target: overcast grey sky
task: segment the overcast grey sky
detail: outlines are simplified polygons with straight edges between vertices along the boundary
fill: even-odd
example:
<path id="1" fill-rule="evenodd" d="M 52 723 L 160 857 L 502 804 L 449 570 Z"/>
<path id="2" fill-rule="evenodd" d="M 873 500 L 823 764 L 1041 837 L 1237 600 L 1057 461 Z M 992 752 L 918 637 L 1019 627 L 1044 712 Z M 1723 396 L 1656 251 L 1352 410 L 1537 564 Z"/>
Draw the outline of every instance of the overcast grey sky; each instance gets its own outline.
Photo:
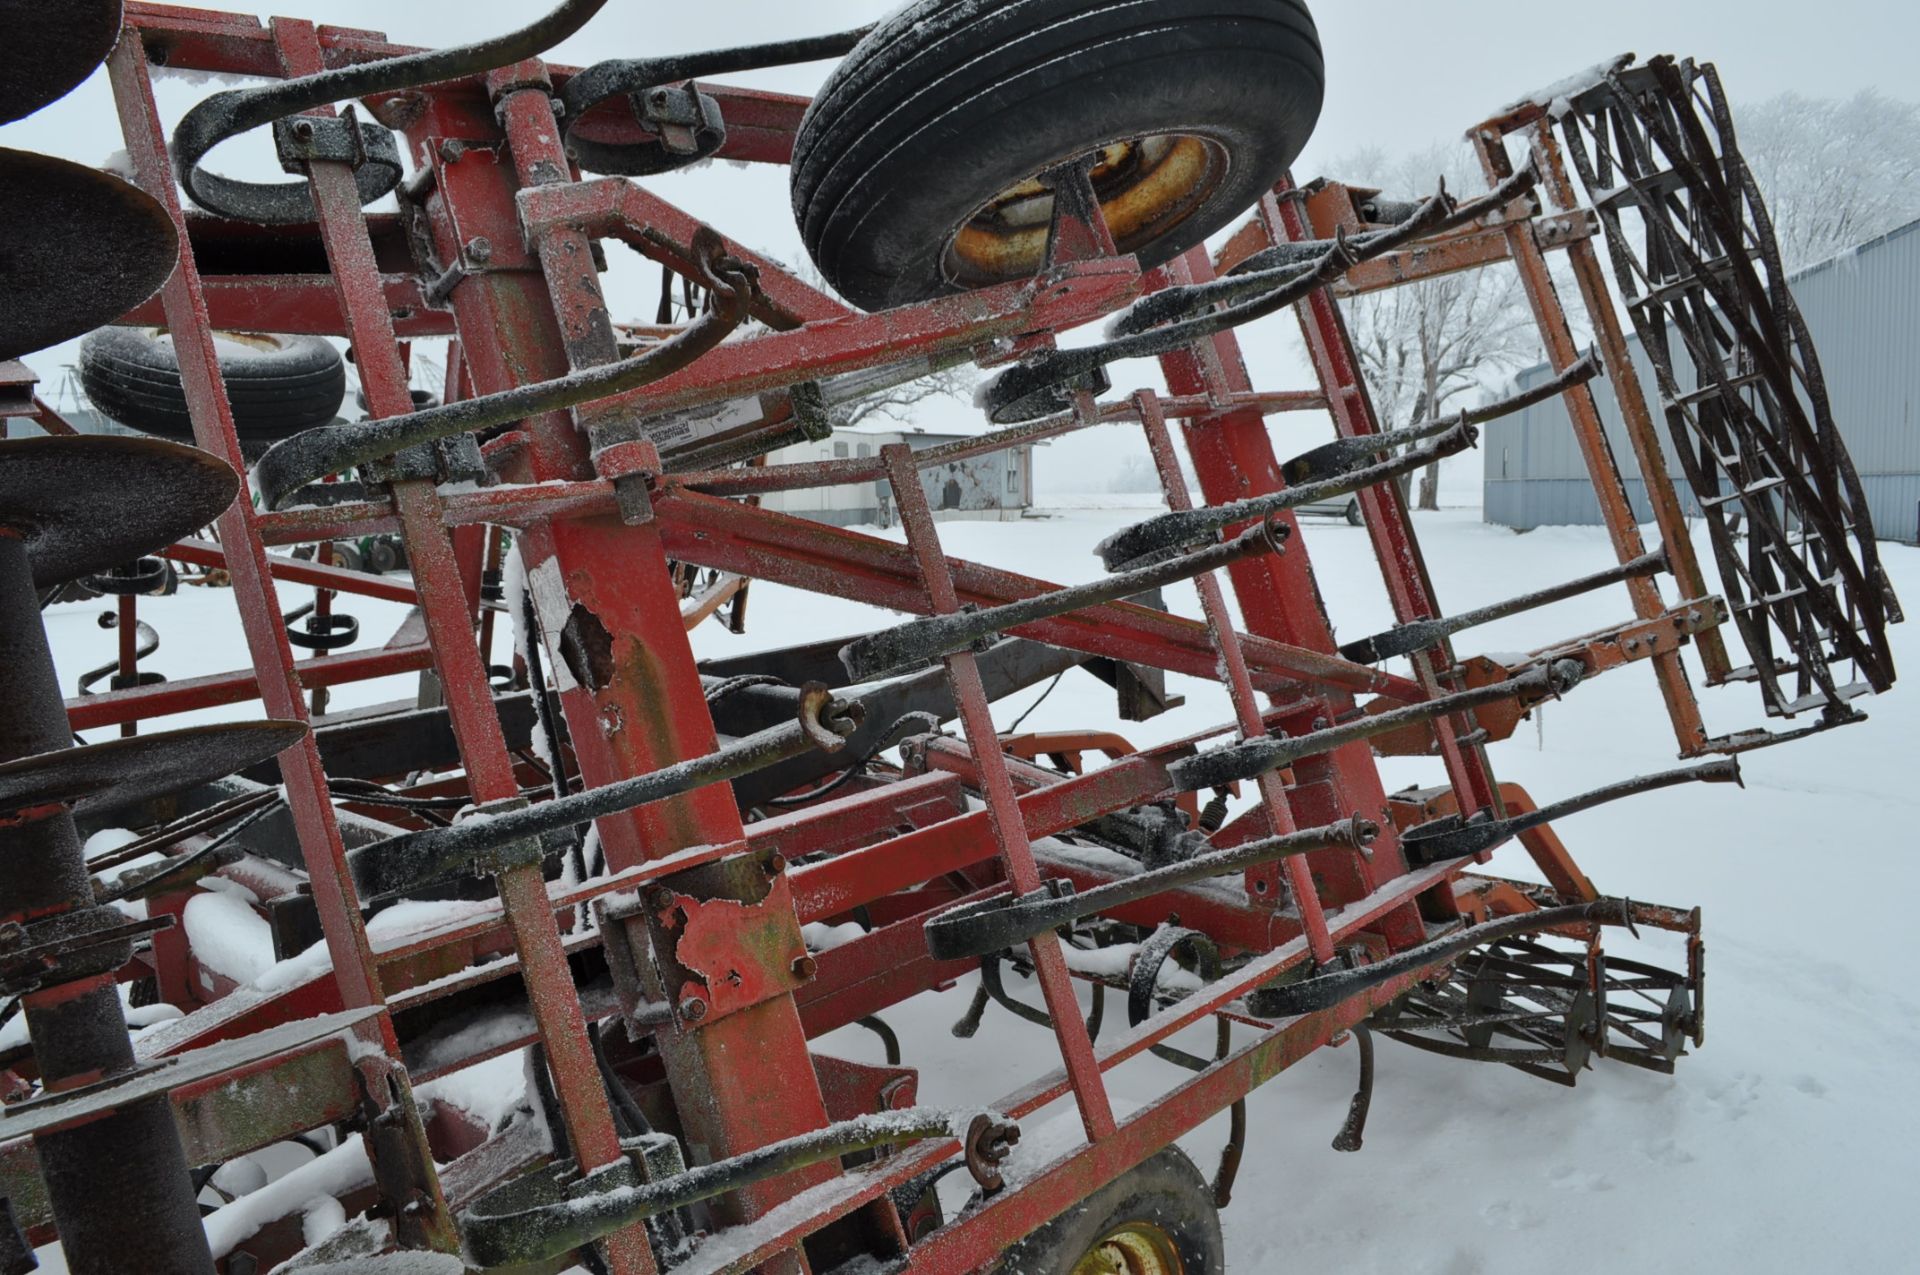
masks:
<path id="1" fill-rule="evenodd" d="M 1920 21 L 1913 8 L 1883 0 L 1832 0 L 1813 6 L 1790 0 L 1597 0 L 1589 4 L 1521 5 L 1473 0 L 1320 0 L 1314 6 L 1326 52 L 1330 90 L 1319 132 L 1298 167 L 1302 177 L 1317 175 L 1326 160 L 1372 145 L 1397 154 L 1448 141 L 1498 107 L 1620 52 L 1688 54 L 1717 62 L 1736 101 L 1762 99 L 1789 89 L 1813 96 L 1848 96 L 1869 86 L 1895 97 L 1914 98 L 1912 62 Z M 621 1 L 553 53 L 553 60 L 578 63 L 812 34 L 859 25 L 891 10 L 895 0 L 715 0 L 693 5 Z M 520 26 L 545 7 L 545 0 L 335 0 L 200 0 L 205 5 L 384 30 L 397 41 L 429 45 L 458 42 Z M 801 254 L 785 196 L 784 170 L 721 167 L 661 179 L 656 189 L 739 237 L 791 262 Z M 71 96 L 30 119 L 0 129 L 0 146 L 44 151 L 95 165 L 121 146 L 103 76 L 98 75 Z M 651 309 L 649 274 L 625 266 L 608 282 L 616 309 L 637 314 Z M 263 133 L 223 147 L 219 166 L 236 173 L 272 171 Z M 828 69 L 818 64 L 737 78 L 769 89 L 810 93 Z M 1076 470 L 1106 445 L 1093 439 L 1053 449 L 1041 470 Z M 210 89 L 169 81 L 159 99 L 170 122 Z M 1254 357 L 1257 372 L 1296 380 L 1293 359 L 1278 349 Z M 52 383 L 71 354 L 64 347 L 28 360 Z M 936 425 L 978 420 L 972 410 L 954 402 L 936 409 Z M 1264 336 L 1277 348 L 1287 335 L 1283 326 Z"/>
<path id="2" fill-rule="evenodd" d="M 1691 54 L 1716 60 L 1737 97 L 1761 97 L 1789 88 L 1816 95 L 1844 95 L 1872 85 L 1894 96 L 1911 97 L 1913 52 L 1920 23 L 1911 6 L 1880 0 L 1830 0 L 1817 6 L 1788 0 L 1600 0 L 1596 3 L 1530 6 L 1474 0 L 1323 0 L 1314 6 L 1326 49 L 1331 89 L 1321 137 L 1311 153 L 1337 154 L 1357 146 L 1411 144 L 1448 137 L 1493 107 L 1618 52 Z M 713 0 L 697 5 L 621 1 L 556 51 L 556 58 L 580 62 L 807 34 L 856 25 L 887 12 L 894 0 Z M 439 45 L 510 28 L 541 10 L 534 0 L 290 0 L 224 4 L 206 0 L 207 7 L 281 14 L 385 31 L 396 40 Z M 96 81 L 43 117 L 6 128 L 4 143 L 91 158 L 89 131 L 110 128 L 103 86 Z M 805 93 L 825 71 L 816 65 L 752 77 L 756 83 Z"/>

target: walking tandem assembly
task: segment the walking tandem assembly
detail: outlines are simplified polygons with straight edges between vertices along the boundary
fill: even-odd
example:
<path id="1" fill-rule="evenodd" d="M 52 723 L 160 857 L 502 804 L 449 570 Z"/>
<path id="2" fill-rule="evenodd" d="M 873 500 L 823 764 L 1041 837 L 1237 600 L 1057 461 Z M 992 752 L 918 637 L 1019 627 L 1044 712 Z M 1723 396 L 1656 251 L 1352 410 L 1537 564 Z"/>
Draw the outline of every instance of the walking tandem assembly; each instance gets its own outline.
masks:
<path id="1" fill-rule="evenodd" d="M 606 5 L 568 0 L 520 32 L 424 52 L 363 30 L 118 0 L 0 5 L 10 64 L 0 117 L 42 110 L 104 62 L 127 146 L 124 175 L 0 149 L 0 360 L 86 334 L 81 369 L 137 437 L 74 437 L 19 362 L 0 364 L 3 407 L 49 435 L 0 439 L 0 983 L 28 1030 L 4 1054 L 2 1271 L 57 1237 L 71 1271 L 1215 1271 L 1253 1090 L 1321 1046 L 1354 1044 L 1361 1082 L 1333 1145 L 1362 1149 L 1377 1036 L 1567 1084 L 1603 1061 L 1667 1071 L 1706 1033 L 1701 914 L 1604 893 L 1554 832 L 1579 810 L 1673 784 L 1737 782 L 1739 754 L 1852 722 L 1893 680 L 1886 628 L 1901 617 L 1713 69 L 1665 59 L 1608 64 L 1470 130 L 1487 189 L 1407 198 L 1289 175 L 1322 106 L 1321 50 L 1304 0 L 921 0 L 872 27 L 807 41 L 567 68 L 541 59 Z M 1577 431 L 1620 566 L 1506 603 L 1450 614 L 1434 591 L 1399 480 L 1475 444 L 1479 423 L 1557 395 Z M 1169 507 L 1103 545 L 1104 579 L 1068 588 L 947 555 L 921 471 L 1106 424 L 1140 431 Z M 1517 270 L 1558 376 L 1546 387 L 1442 421 L 1381 422 L 1361 381 L 1339 300 L 1480 267 Z M 1488 752 L 1542 702 L 1651 672 L 1685 768 L 1541 800 L 1495 777 Z M 998 1004 L 1052 1033 L 1059 1061 L 978 1112 L 929 1106 L 887 1008 L 977 978 L 963 1038 Z M 986 433 L 928 449 L 783 465 L 768 455 L 830 431 L 836 407 L 962 364 L 985 368 Z M 1210 731 L 1137 752 L 1104 721 L 1071 735 L 1001 735 L 992 703 L 1078 667 L 1116 686 L 1118 718 L 1165 710 L 1167 672 L 1221 682 L 1233 716 Z M 790 167 L 794 214 L 825 288 L 667 202 L 675 172 L 715 159 Z M 745 621 L 752 580 L 913 616 L 850 640 L 700 664 L 689 629 Z M 1356 497 L 1396 625 L 1337 643 L 1293 509 Z M 232 588 L 252 667 L 178 682 L 156 671 L 165 617 L 139 601 L 182 577 Z M 107 688 L 62 701 L 38 609 L 78 587 L 110 596 L 122 650 Z M 1520 656 L 1473 653 L 1479 625 L 1622 588 L 1621 622 Z M 871 482 L 889 491 L 905 543 L 764 509 L 762 495 Z M 277 965 L 239 980 L 196 941 L 187 910 L 215 895 L 270 931 Z M 1239 329 L 1291 308 L 1318 384 L 1262 390 L 1246 372 Z M 415 1087 L 524 1049 L 527 1099 L 492 1119 Z M 668 280 L 654 324 L 614 324 L 600 276 L 623 248 Z M 1698 563 L 1647 398 L 1654 388 L 1711 534 L 1723 596 Z M 839 58 L 814 100 L 707 82 L 705 76 Z M 1614 394 L 1662 542 L 1645 544 L 1596 404 Z M 1148 1052 L 1172 1064 L 1159 1100 L 1118 1112 L 1105 1073 Z M 165 131 L 152 89 L 159 72 L 234 78 Z M 329 714 L 330 689 L 417 672 L 417 701 Z M 1269 417 L 1327 413 L 1339 441 L 1282 458 Z M 1751 730 L 1709 736 L 1693 682 L 1763 709 Z M 1685 936 L 1683 970 L 1608 955 L 1641 927 Z M 388 643 L 356 649 L 355 596 L 412 608 Z M 1209 1182 L 1174 1144 L 1223 1112 L 1231 1141 Z M 886 1066 L 837 1059 L 809 1042 L 856 1023 L 885 1042 Z M 302 1163 L 230 1204 L 236 1162 L 269 1147 Z M 411 578 L 348 570 L 339 553 L 396 536 Z M 1065 1098 L 1081 1136 L 1020 1146 L 1020 1121 Z M 288 181 L 246 183 L 209 166 L 271 145 Z M 1433 788 L 1388 793 L 1379 756 L 1431 758 Z M 1638 384 L 1602 254 L 1661 382 Z M 446 343 L 445 394 L 409 390 L 422 343 Z M 225 705 L 263 721 L 156 732 L 162 718 Z M 1546 884 L 1499 880 L 1481 869 L 1516 841 Z M 342 419 L 337 346 L 349 346 L 366 418 Z M 1157 589 L 1194 585 L 1202 619 L 1161 610 Z M 1581 350 L 1560 291 L 1569 277 L 1595 341 Z M 1114 389 L 1149 358 L 1167 389 Z M 489 663 L 500 624 L 518 636 L 511 666 Z M 1169 1042 L 1211 1022 L 1212 1057 Z M 1012 994 L 1007 969 L 1032 975 L 1043 1007 Z"/>

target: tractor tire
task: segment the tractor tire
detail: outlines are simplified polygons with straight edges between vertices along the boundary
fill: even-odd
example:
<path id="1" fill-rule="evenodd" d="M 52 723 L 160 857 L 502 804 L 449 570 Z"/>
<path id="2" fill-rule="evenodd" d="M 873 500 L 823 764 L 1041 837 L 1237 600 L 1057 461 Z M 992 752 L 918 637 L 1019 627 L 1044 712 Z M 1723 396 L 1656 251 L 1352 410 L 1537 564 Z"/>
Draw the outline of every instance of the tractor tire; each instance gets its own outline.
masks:
<path id="1" fill-rule="evenodd" d="M 792 205 L 806 246 L 825 279 L 851 302 L 872 311 L 1034 275 L 1044 268 L 1052 197 L 1036 179 L 1057 165 L 1098 152 L 1092 179 L 1119 248 L 1150 268 L 1172 259 L 1230 223 L 1282 178 L 1313 132 L 1324 100 L 1324 67 L 1315 24 L 1303 0 L 919 0 L 874 29 L 831 75 L 798 129 L 792 166 Z"/>
<path id="2" fill-rule="evenodd" d="M 997 1275 L 1070 1275 L 1105 1244 L 1115 1260 L 1094 1269 L 1149 1272 L 1153 1275 L 1223 1275 L 1226 1267 L 1219 1217 L 1210 1188 L 1187 1156 L 1171 1145 L 1010 1248 L 995 1271 Z"/>
<path id="3" fill-rule="evenodd" d="M 440 405 L 440 397 L 428 390 L 412 387 L 410 394 L 412 411 L 420 411 Z M 371 412 L 368 397 L 364 389 L 356 391 L 355 400 L 358 407 L 363 413 Z"/>
<path id="4" fill-rule="evenodd" d="M 346 387 L 344 359 L 336 348 L 324 338 L 220 334 L 220 363 L 240 442 L 264 446 L 335 419 L 344 400 Z M 112 421 L 150 435 L 192 442 L 192 427 L 178 362 L 170 339 L 149 329 L 109 327 L 92 332 L 80 346 L 79 369 L 82 386 L 95 408 Z"/>
<path id="5" fill-rule="evenodd" d="M 370 574 L 383 575 L 396 569 L 400 564 L 400 556 L 394 541 L 385 536 L 374 539 L 368 551 L 365 568 Z"/>

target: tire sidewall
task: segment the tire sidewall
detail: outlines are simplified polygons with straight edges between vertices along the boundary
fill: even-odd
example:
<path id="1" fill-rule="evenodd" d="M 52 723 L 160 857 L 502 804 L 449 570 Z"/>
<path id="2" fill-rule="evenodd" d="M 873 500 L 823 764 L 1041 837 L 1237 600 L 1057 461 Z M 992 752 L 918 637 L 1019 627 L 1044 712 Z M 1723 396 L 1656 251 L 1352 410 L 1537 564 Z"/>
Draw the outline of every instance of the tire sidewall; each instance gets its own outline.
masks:
<path id="1" fill-rule="evenodd" d="M 275 348 L 250 355 L 223 350 L 220 365 L 237 432 L 243 443 L 269 443 L 334 420 L 344 399 L 346 386 L 344 359 L 330 341 L 314 336 L 274 336 Z M 178 360 L 171 344 L 152 329 L 106 328 L 89 335 L 81 345 L 79 364 L 81 382 L 91 402 L 107 419 L 147 434 L 192 441 L 192 425 Z"/>
<path id="2" fill-rule="evenodd" d="M 1210 196 L 1141 252 L 1143 266 L 1162 264 L 1251 206 L 1289 167 L 1318 118 L 1325 88 L 1317 41 L 1304 7 L 1279 0 L 1183 0 L 1142 26 L 1140 16 L 1160 9 L 1128 0 L 1093 6 L 1034 0 L 978 11 L 962 0 L 932 0 L 897 16 L 841 65 L 808 112 L 796 142 L 793 179 L 794 208 L 809 249 L 828 280 L 858 304 L 874 310 L 959 290 L 942 271 L 946 248 L 960 225 L 1012 183 L 1102 145 L 1151 133 L 1187 133 L 1216 143 L 1229 155 L 1229 171 Z"/>

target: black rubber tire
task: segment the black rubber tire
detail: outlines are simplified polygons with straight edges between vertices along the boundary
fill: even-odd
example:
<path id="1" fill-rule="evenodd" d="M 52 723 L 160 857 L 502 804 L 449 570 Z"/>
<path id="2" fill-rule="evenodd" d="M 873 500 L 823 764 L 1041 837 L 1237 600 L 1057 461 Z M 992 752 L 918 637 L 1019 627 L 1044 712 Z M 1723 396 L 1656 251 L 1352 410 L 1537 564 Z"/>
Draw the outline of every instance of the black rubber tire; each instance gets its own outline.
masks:
<path id="1" fill-rule="evenodd" d="M 439 397 L 428 390 L 412 388 L 410 394 L 413 411 L 419 411 L 439 405 L 440 401 Z M 370 412 L 369 401 L 364 388 L 355 393 L 355 400 L 358 407 L 362 412 Z"/>
<path id="2" fill-rule="evenodd" d="M 941 266 L 951 237 L 978 209 L 1007 187 L 1101 145 L 1155 134 L 1182 133 L 1212 140 L 1228 155 L 1228 174 L 1190 214 L 1150 242 L 1133 246 L 1145 266 L 1161 265 L 1230 223 L 1283 176 L 1314 130 L 1324 97 L 1324 67 L 1315 24 L 1303 0 L 920 0 L 878 27 L 836 69 L 810 107 L 797 133 L 792 169 L 793 207 L 804 242 L 827 281 L 850 301 L 871 311 L 959 291 Z"/>
<path id="3" fill-rule="evenodd" d="M 1349 525 L 1357 528 L 1364 525 L 1364 514 L 1359 500 L 1357 498 L 1350 501 L 1345 510 L 1345 519 Z"/>
<path id="4" fill-rule="evenodd" d="M 1128 1221 L 1153 1222 L 1173 1240 L 1183 1264 L 1183 1275 L 1224 1275 L 1226 1265 L 1219 1216 L 1210 1188 L 1189 1158 L 1177 1147 L 1171 1145 L 1009 1249 L 995 1269 L 996 1275 L 1068 1275 L 1099 1240 Z"/>
<path id="5" fill-rule="evenodd" d="M 246 341 L 266 343 L 258 354 L 222 354 L 221 366 L 239 437 L 243 443 L 271 443 L 336 419 L 346 394 L 345 362 L 336 347 L 321 337 L 247 336 Z M 171 344 L 149 329 L 110 327 L 92 332 L 80 346 L 79 371 L 83 388 L 97 410 L 120 425 L 164 438 L 192 441 L 192 429 L 178 363 Z"/>

